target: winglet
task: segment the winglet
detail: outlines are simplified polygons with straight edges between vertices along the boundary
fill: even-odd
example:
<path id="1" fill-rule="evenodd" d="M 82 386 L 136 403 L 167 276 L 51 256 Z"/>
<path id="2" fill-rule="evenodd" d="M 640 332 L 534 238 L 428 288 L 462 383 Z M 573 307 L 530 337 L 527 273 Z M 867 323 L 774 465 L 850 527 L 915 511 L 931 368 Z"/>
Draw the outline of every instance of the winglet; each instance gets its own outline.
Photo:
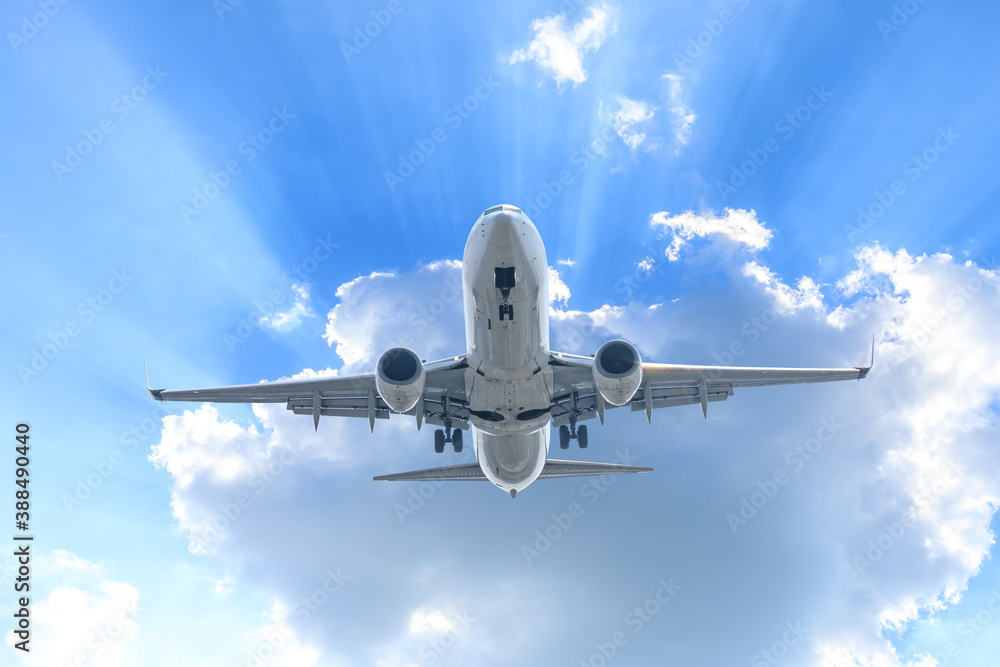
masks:
<path id="1" fill-rule="evenodd" d="M 161 392 L 163 391 L 162 389 L 154 390 L 150 388 L 148 373 L 148 367 L 145 356 L 144 359 L 144 365 L 146 380 L 146 387 L 150 394 L 155 400 L 162 401 Z"/>
<path id="2" fill-rule="evenodd" d="M 858 380 L 866 378 L 873 366 L 874 360 L 875 336 L 873 335 L 872 343 L 871 358 L 870 365 L 867 367 L 855 367 L 859 372 Z"/>

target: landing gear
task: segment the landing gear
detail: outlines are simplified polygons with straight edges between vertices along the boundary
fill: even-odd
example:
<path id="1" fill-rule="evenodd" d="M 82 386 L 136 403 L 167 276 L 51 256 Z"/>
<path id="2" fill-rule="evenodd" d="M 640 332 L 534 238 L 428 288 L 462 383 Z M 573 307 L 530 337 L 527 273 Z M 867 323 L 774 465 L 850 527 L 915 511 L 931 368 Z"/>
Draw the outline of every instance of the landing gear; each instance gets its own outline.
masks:
<path id="1" fill-rule="evenodd" d="M 578 416 L 581 412 L 577 407 L 577 396 L 574 392 L 572 396 L 572 404 L 569 414 L 569 425 L 563 425 L 559 427 L 559 440 L 561 449 L 568 449 L 571 440 L 577 440 L 578 446 L 582 449 L 589 445 L 587 427 L 583 425 L 576 427 Z"/>
<path id="2" fill-rule="evenodd" d="M 457 429 L 452 433 L 446 433 L 446 431 L 441 429 L 437 429 L 434 434 L 434 448 L 436 453 L 443 453 L 447 443 L 451 443 L 455 453 L 461 453 L 463 450 L 463 432 Z M 448 431 L 452 431 L 449 427 Z"/>
<path id="3" fill-rule="evenodd" d="M 456 453 L 462 452 L 463 448 L 462 432 L 459 428 L 453 432 L 453 419 L 451 413 L 451 404 L 449 396 L 443 396 L 441 401 L 443 410 L 439 413 L 431 413 L 435 416 L 440 417 L 443 422 L 445 429 L 436 429 L 434 437 L 434 447 L 436 453 L 443 453 L 446 444 L 451 443 Z"/>
<path id="4" fill-rule="evenodd" d="M 443 453 L 446 444 L 451 443 L 456 454 L 463 452 L 463 433 L 461 429 L 453 429 L 453 420 L 450 413 L 451 405 L 449 397 L 445 396 L 442 399 L 442 411 L 439 415 L 444 423 L 445 429 L 436 429 L 434 447 L 436 453 Z"/>
<path id="5" fill-rule="evenodd" d="M 515 267 L 497 267 L 494 269 L 495 275 L 495 287 L 501 291 L 503 302 L 499 307 L 499 321 L 503 322 L 506 316 L 510 321 L 514 321 L 514 312 L 513 305 L 508 304 L 508 300 L 511 290 L 516 286 Z"/>

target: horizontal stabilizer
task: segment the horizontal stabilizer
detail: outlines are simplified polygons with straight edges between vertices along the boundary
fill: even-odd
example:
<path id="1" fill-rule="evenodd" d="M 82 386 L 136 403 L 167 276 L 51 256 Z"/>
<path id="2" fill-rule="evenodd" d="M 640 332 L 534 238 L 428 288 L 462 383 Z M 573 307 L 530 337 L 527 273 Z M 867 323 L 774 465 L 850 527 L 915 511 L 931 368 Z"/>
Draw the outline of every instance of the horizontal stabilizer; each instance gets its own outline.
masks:
<path id="1" fill-rule="evenodd" d="M 617 464 L 554 460 L 549 459 L 538 478 L 542 479 L 650 472 L 653 468 Z M 478 463 L 435 468 L 377 476 L 372 479 L 376 481 L 417 481 L 434 480 L 457 481 L 488 481 Z"/>
<path id="2" fill-rule="evenodd" d="M 618 474 L 652 472 L 652 467 L 645 467 L 594 462 L 566 461 L 548 459 L 538 479 L 544 479 Z"/>
<path id="3" fill-rule="evenodd" d="M 488 481 L 478 463 L 426 469 L 414 471 L 377 476 L 372 479 L 376 481 L 411 481 L 434 480 L 467 481 L 479 480 Z"/>

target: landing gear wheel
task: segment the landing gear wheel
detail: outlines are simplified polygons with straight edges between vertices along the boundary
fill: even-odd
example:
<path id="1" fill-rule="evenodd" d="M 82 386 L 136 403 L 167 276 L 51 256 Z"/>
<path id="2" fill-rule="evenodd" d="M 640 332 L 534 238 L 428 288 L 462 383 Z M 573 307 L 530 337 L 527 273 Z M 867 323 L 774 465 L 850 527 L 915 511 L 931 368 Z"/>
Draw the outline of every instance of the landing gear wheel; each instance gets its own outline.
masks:
<path id="1" fill-rule="evenodd" d="M 582 425 L 577 428 L 577 436 L 578 444 L 581 449 L 587 448 L 588 444 L 588 434 L 586 425 Z"/>
<path id="2" fill-rule="evenodd" d="M 445 445 L 445 435 L 443 430 L 439 429 L 434 432 L 434 447 L 436 453 L 443 453 Z"/>
<path id="3" fill-rule="evenodd" d="M 561 449 L 568 449 L 570 441 L 570 434 L 568 426 L 563 425 L 559 427 L 559 443 Z"/>
<path id="4" fill-rule="evenodd" d="M 460 430 L 456 430 L 452 436 L 452 442 L 455 453 L 462 453 L 463 449 L 463 432 Z"/>

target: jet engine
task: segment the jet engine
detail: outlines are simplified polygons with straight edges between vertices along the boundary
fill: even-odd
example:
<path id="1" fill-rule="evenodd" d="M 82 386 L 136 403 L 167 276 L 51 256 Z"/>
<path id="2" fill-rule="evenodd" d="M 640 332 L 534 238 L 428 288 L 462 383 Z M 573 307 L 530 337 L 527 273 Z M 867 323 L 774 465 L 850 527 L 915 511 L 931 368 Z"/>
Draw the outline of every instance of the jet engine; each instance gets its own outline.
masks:
<path id="1" fill-rule="evenodd" d="M 398 347 L 387 351 L 378 359 L 376 371 L 376 388 L 380 396 L 393 411 L 399 413 L 407 412 L 416 405 L 424 390 L 425 377 L 422 363 L 415 353 L 406 348 Z"/>
<path id="2" fill-rule="evenodd" d="M 601 346 L 595 355 L 593 369 L 594 380 L 598 391 L 606 402 L 614 406 L 621 406 L 627 404 L 635 394 L 642 381 L 642 363 L 638 350 L 630 343 L 620 340 L 608 341 Z"/>

